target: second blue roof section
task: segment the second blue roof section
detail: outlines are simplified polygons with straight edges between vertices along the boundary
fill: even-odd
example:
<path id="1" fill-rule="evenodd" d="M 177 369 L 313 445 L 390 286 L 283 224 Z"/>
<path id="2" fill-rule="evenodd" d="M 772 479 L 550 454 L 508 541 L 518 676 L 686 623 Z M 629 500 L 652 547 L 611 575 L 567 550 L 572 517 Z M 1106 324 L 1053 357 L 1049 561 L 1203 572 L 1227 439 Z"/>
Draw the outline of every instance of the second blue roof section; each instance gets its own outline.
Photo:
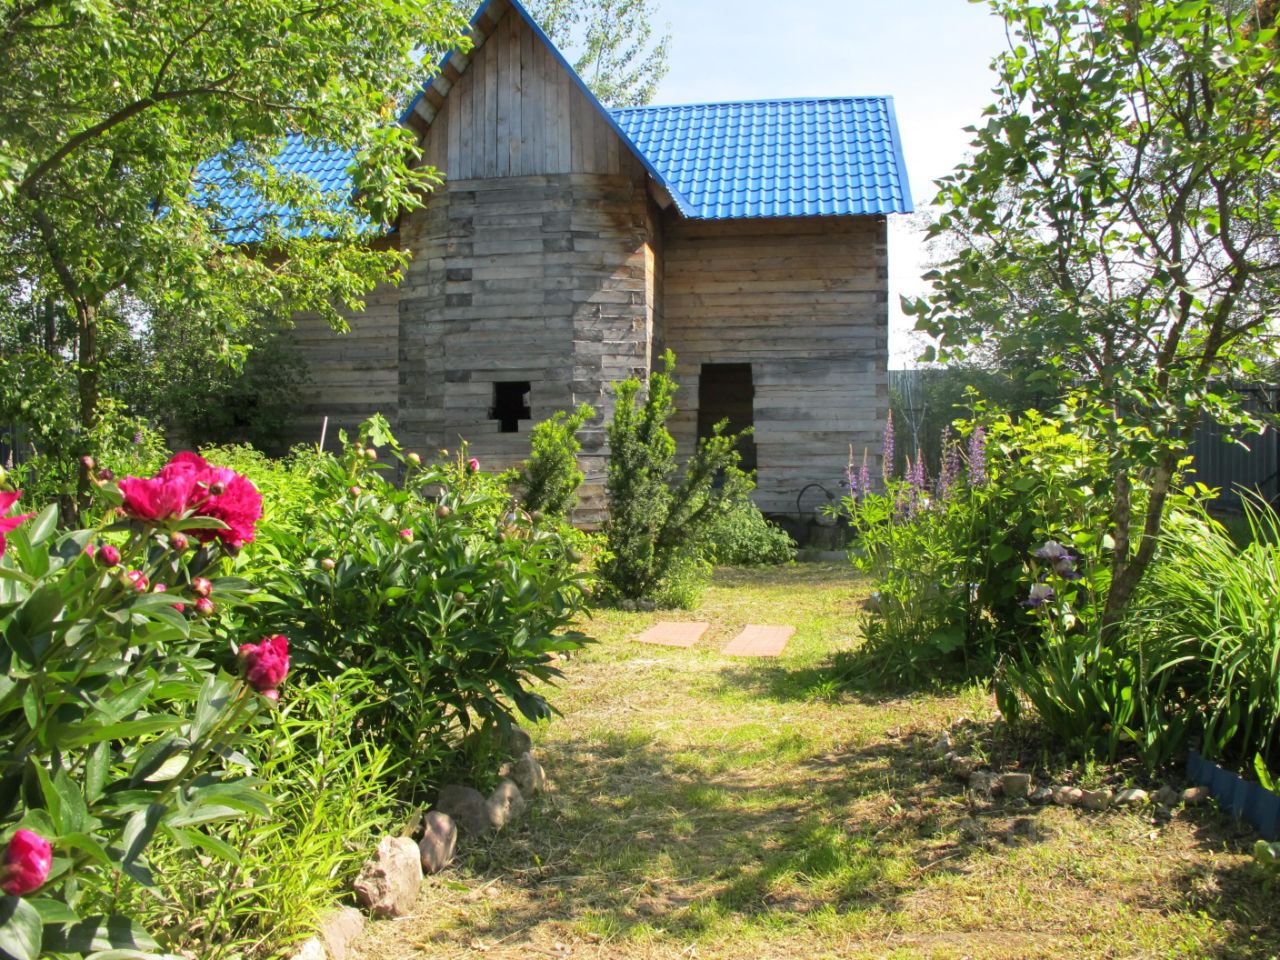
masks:
<path id="1" fill-rule="evenodd" d="M 914 211 L 891 97 L 850 97 L 627 108 L 611 112 L 624 131 L 672 189 L 677 208 L 693 220 L 813 216 L 882 215 Z"/>

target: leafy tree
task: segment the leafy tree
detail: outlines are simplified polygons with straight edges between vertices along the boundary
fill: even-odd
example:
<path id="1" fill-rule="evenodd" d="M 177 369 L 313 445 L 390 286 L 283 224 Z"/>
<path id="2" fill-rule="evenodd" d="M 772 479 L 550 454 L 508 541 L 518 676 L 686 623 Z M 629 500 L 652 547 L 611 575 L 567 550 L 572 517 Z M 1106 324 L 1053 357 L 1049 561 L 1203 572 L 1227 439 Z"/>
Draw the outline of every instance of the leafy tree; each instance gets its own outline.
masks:
<path id="1" fill-rule="evenodd" d="M 88 435 L 97 425 L 112 322 L 126 294 L 146 307 L 178 315 L 226 353 L 250 318 L 263 310 L 284 317 L 302 309 L 317 312 L 341 329 L 339 307 L 355 308 L 376 282 L 398 272 L 404 254 L 368 242 L 369 226 L 420 205 L 422 192 L 435 183 L 434 170 L 418 166 L 413 134 L 394 122 L 400 106 L 422 80 L 422 53 L 463 44 L 461 18 L 448 0 L 223 0 L 214 4 L 198 0 L 4 0 L 0 5 L 0 285 L 12 298 L 51 306 L 67 323 L 67 347 L 53 352 L 76 374 L 78 428 Z M 316 180 L 283 172 L 278 157 L 290 138 L 325 143 L 352 160 L 355 192 L 328 193 Z M 230 201 L 249 194 L 259 201 L 248 216 L 232 217 Z"/>
<path id="2" fill-rule="evenodd" d="M 1012 48 L 995 61 L 999 98 L 975 133 L 975 156 L 940 183 L 947 208 L 936 229 L 969 237 L 967 246 L 932 275 L 934 294 L 907 305 L 923 330 L 939 338 L 941 355 L 951 358 L 984 341 L 1037 344 L 1045 364 L 1070 372 L 1089 386 L 1110 450 L 1112 570 L 1105 608 L 1111 624 L 1127 606 L 1153 559 L 1163 517 L 1197 421 L 1206 413 L 1231 424 L 1248 422 L 1229 384 L 1255 374 L 1273 353 L 1274 309 L 1280 294 L 1280 189 L 1280 93 L 1276 31 L 1257 8 L 1205 0 L 1152 4 L 1095 0 L 986 0 L 1007 23 Z"/>
<path id="3" fill-rule="evenodd" d="M 655 0 L 591 0 L 585 3 L 571 0 L 535 0 L 530 7 L 531 13 L 551 39 L 564 51 L 578 73 L 602 102 L 613 107 L 640 106 L 652 102 L 658 86 L 668 69 L 667 61 L 670 29 L 656 37 L 652 22 L 658 10 Z"/>

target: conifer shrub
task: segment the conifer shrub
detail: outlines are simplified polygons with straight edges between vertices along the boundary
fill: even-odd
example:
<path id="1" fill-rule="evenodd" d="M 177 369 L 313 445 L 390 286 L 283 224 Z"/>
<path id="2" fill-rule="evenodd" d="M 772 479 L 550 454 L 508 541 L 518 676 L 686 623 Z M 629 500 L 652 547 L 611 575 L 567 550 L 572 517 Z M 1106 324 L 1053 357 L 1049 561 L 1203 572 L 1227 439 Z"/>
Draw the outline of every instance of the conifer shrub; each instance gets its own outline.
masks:
<path id="1" fill-rule="evenodd" d="M 524 506 L 531 513 L 539 512 L 552 517 L 567 517 L 577 505 L 577 492 L 585 477 L 577 461 L 581 446 L 576 434 L 596 415 L 595 408 L 583 403 L 571 414 L 561 411 L 534 427 L 531 437 L 531 455 L 521 471 L 520 484 Z"/>
<path id="2" fill-rule="evenodd" d="M 736 447 L 742 435 L 725 434 L 727 423 L 716 424 L 712 436 L 700 440 L 696 452 L 681 473 L 675 464 L 676 444 L 666 425 L 675 410 L 674 353 L 665 352 L 662 368 L 652 371 L 642 400 L 644 385 L 637 377 L 615 384 L 616 402 L 613 419 L 607 429 L 610 449 L 607 485 L 609 516 L 605 526 L 608 554 L 601 567 L 601 576 L 613 596 L 624 601 L 644 598 L 685 607 L 692 605 L 710 573 L 704 555 L 716 520 L 730 505 L 743 499 L 750 488 L 749 478 L 739 468 L 740 457 Z"/>

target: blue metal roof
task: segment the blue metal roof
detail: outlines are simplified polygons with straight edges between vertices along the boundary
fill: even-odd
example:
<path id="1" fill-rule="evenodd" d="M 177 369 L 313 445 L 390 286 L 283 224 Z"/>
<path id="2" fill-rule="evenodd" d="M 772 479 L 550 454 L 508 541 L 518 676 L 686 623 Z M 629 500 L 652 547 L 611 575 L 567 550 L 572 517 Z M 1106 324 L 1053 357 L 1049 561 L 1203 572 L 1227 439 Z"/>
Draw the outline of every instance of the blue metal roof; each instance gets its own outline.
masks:
<path id="1" fill-rule="evenodd" d="M 220 220 L 228 242 L 237 244 L 257 242 L 263 238 L 265 221 L 274 220 L 283 233 L 304 237 L 313 231 L 306 226 L 290 223 L 292 215 L 288 207 L 266 206 L 258 193 L 229 179 L 224 172 L 221 158 L 215 158 L 199 165 L 196 176 L 200 196 L 219 207 Z M 353 195 L 354 185 L 350 170 L 354 160 L 354 151 L 308 141 L 294 133 L 285 138 L 282 148 L 272 161 L 279 174 L 309 177 L 318 189 L 333 196 L 335 203 L 347 203 Z"/>
<path id="2" fill-rule="evenodd" d="M 891 97 L 852 97 L 629 108 L 612 111 L 620 126 L 661 175 L 681 212 L 692 219 L 709 219 L 869 215 L 914 212 Z"/>

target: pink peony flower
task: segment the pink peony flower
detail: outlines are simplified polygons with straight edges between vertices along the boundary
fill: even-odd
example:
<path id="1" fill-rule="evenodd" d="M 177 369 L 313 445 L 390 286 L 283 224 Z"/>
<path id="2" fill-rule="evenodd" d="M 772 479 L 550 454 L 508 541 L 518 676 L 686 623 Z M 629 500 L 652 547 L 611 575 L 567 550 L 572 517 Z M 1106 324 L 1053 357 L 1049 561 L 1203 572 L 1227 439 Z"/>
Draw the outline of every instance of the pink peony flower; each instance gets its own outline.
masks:
<path id="1" fill-rule="evenodd" d="M 195 456 L 178 454 L 152 478 L 127 477 L 118 484 L 124 498 L 123 509 L 129 517 L 146 522 L 160 522 L 181 517 L 186 513 L 197 493 L 201 475 L 199 467 L 188 459 L 179 458 Z"/>
<path id="2" fill-rule="evenodd" d="M 118 565 L 121 561 L 121 556 L 119 551 L 114 545 L 108 544 L 104 544 L 97 551 L 95 558 L 98 563 L 109 569 Z"/>
<path id="3" fill-rule="evenodd" d="M 287 637 L 281 635 L 264 638 L 260 644 L 245 644 L 241 646 L 238 655 L 246 682 L 256 691 L 273 700 L 279 700 L 278 686 L 284 681 L 290 666 Z"/>
<path id="4" fill-rule="evenodd" d="M 20 490 L 12 493 L 0 492 L 0 557 L 4 554 L 7 544 L 5 534 L 14 530 L 23 522 L 35 515 L 31 513 L 10 517 L 4 516 L 22 495 Z"/>
<path id="5" fill-rule="evenodd" d="M 206 529 L 192 531 L 203 544 L 218 538 L 227 544 L 248 542 L 254 540 L 256 524 L 262 514 L 262 499 L 255 486 L 246 478 L 229 469 L 210 466 L 202 457 L 190 452 L 182 452 L 175 455 L 152 479 L 129 477 L 120 483 L 126 515 L 152 523 L 172 519 L 189 514 L 211 517 L 227 525 L 225 530 Z"/>
<path id="6" fill-rule="evenodd" d="M 13 835 L 4 854 L 3 865 L 0 869 L 0 889 L 11 896 L 23 896 L 35 891 L 45 883 L 52 868 L 52 849 L 49 842 L 32 831 L 20 829 Z"/>

